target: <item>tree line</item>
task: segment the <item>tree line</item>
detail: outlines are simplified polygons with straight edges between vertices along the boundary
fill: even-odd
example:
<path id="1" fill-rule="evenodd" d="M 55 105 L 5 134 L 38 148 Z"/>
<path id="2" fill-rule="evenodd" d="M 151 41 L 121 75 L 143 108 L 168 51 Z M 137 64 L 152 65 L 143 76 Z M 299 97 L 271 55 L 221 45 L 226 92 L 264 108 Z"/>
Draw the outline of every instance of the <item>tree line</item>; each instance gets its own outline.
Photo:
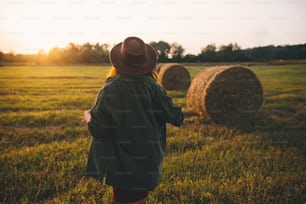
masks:
<path id="1" fill-rule="evenodd" d="M 160 41 L 156 42 L 155 41 L 148 43 L 153 47 L 154 47 L 158 55 L 158 62 L 178 62 L 182 63 L 187 62 L 261 62 L 277 60 L 302 60 L 306 59 L 306 44 L 293 45 L 277 46 L 271 45 L 267 46 L 243 49 L 236 43 L 230 43 L 227 45 L 222 45 L 218 47 L 214 44 L 209 44 L 205 47 L 202 48 L 200 54 L 185 54 L 185 50 L 182 45 L 175 43 L 169 43 L 165 41 Z M 19 63 L 52 64 L 58 65 L 71 64 L 109 64 L 109 57 L 110 45 L 106 44 L 98 44 L 100 43 L 93 44 L 87 43 L 80 45 L 69 43 L 66 47 L 62 48 L 54 47 L 47 54 L 44 50 L 40 50 L 37 54 L 24 54 L 4 53 L 0 51 L 0 64 Z"/>

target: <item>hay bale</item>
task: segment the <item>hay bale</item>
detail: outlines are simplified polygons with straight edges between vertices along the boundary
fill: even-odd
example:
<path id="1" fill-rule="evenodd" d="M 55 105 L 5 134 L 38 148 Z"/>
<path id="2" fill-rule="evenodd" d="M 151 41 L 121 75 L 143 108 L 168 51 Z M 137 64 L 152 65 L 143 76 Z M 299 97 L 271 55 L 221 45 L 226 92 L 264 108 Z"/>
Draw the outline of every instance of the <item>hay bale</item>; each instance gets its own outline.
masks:
<path id="1" fill-rule="evenodd" d="M 156 66 L 156 72 L 159 73 L 160 69 L 164 64 L 162 63 L 158 63 Z"/>
<path id="2" fill-rule="evenodd" d="M 182 65 L 175 63 L 167 63 L 158 67 L 159 72 L 158 73 L 158 78 L 157 80 L 159 84 L 163 87 L 168 90 L 177 90 L 188 89 L 188 86 L 189 88 L 191 82 L 191 78 L 189 73 L 187 69 Z"/>
<path id="3" fill-rule="evenodd" d="M 227 66 L 213 67 L 202 71 L 194 78 L 189 88 L 187 96 L 188 104 L 196 113 L 212 120 L 217 123 L 239 126 L 253 123 L 254 118 L 256 113 L 259 109 L 263 102 L 263 90 L 260 82 L 254 73 L 250 69 L 237 65 L 235 66 Z"/>

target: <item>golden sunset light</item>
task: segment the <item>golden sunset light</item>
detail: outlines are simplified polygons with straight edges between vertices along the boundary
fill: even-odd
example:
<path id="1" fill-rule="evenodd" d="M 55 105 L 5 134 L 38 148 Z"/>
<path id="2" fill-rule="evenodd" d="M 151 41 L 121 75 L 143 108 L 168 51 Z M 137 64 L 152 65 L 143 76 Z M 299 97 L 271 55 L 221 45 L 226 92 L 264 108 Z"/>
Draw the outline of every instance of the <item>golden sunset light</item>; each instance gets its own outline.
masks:
<path id="1" fill-rule="evenodd" d="M 306 203 L 306 88 L 306 0 L 93 0 L 0 0 L 0 204 L 31 203 L 135 203 L 139 204 L 232 203 Z"/>

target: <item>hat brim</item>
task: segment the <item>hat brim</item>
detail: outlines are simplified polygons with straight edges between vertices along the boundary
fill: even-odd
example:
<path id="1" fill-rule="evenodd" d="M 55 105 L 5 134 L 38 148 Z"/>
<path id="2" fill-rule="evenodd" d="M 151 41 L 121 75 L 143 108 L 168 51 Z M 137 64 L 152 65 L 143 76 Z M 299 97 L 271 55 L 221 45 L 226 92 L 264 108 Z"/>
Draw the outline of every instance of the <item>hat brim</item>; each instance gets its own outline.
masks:
<path id="1" fill-rule="evenodd" d="M 122 59 L 120 54 L 120 50 L 122 43 L 122 42 L 114 46 L 110 53 L 110 60 L 113 66 L 117 69 L 119 73 L 121 73 L 129 75 L 141 75 L 146 74 L 152 72 L 152 71 L 156 65 L 157 61 L 157 57 L 154 48 L 147 44 L 145 44 L 146 48 L 145 57 L 144 63 L 136 66 L 129 65 L 125 63 Z"/>

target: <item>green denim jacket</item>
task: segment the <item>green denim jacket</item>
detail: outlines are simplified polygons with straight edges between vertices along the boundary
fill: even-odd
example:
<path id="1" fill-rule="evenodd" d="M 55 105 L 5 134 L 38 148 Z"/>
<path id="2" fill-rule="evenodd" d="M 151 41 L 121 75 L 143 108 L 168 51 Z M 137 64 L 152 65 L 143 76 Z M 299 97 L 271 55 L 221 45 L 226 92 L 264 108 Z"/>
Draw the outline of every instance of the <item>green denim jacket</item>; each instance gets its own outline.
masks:
<path id="1" fill-rule="evenodd" d="M 93 137 L 88 159 L 86 175 L 102 180 L 106 176 L 106 184 L 119 188 L 128 190 L 143 191 L 152 190 L 157 186 L 160 181 L 161 171 L 161 164 L 165 150 L 166 140 L 166 123 L 170 123 L 176 126 L 180 126 L 182 124 L 184 117 L 180 107 L 172 103 L 172 101 L 167 95 L 164 89 L 159 86 L 152 77 L 148 75 L 140 76 L 129 76 L 121 74 L 107 80 L 104 86 L 98 94 L 95 103 L 90 111 L 91 115 L 91 120 L 88 124 L 89 129 Z"/>

